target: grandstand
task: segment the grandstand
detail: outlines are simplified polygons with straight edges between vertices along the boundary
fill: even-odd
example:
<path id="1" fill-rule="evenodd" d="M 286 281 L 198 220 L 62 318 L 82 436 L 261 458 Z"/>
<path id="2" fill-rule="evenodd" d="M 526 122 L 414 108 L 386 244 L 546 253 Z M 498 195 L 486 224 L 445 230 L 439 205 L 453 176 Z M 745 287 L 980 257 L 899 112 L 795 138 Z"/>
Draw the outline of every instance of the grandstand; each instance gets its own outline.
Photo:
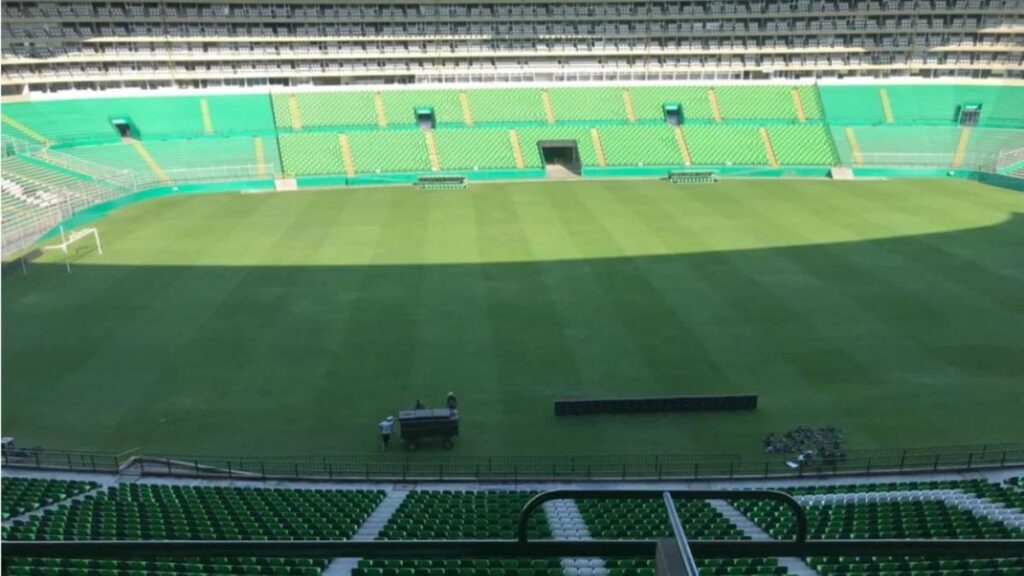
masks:
<path id="1" fill-rule="evenodd" d="M 1024 576 L 1024 423 L 1019 413 L 1024 356 L 1021 255 L 1024 173 L 1024 3 L 1020 0 L 744 0 L 422 3 L 4 0 L 0 46 L 0 191 L 3 268 L 3 574 L 93 576 L 252 574 L 311 576 Z M 831 430 L 841 447 L 776 447 L 775 433 L 800 426 Z M 412 405 L 459 431 L 435 444 L 410 437 Z M 55 252 L 54 237 L 101 229 L 105 248 Z M 562 403 L 595 399 L 629 412 L 565 417 Z M 637 406 L 686 405 L 687 414 L 637 413 Z M 575 491 L 519 515 L 551 489 Z M 720 411 L 738 397 L 750 406 Z"/>

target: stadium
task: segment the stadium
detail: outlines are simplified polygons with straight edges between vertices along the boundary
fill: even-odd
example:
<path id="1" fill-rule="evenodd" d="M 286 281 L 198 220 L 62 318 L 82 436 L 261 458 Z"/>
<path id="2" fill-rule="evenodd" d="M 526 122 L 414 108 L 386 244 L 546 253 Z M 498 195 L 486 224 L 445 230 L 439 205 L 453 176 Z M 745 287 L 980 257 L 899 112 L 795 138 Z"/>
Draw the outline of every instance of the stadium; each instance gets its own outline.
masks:
<path id="1" fill-rule="evenodd" d="M 1022 0 L 773 0 L 396 2 L 3 0 L 0 67 L 2 138 L 2 436 L 3 575 L 277 574 L 343 576 L 1019 575 L 1024 573 L 1024 7 Z"/>

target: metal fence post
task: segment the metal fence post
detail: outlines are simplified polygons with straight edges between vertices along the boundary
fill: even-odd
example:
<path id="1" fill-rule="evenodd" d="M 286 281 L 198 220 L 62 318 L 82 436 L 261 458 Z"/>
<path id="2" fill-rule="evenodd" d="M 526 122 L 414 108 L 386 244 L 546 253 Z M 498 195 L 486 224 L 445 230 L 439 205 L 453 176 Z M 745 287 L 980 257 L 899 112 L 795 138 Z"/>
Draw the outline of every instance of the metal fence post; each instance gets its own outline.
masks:
<path id="1" fill-rule="evenodd" d="M 262 460 L 260 460 L 261 477 L 266 480 L 265 462 Z"/>
<path id="2" fill-rule="evenodd" d="M 765 462 L 764 469 L 764 477 L 767 478 L 768 476 L 769 470 L 769 466 L 770 462 L 766 460 Z"/>
<path id="3" fill-rule="evenodd" d="M 899 469 L 901 471 L 903 471 L 905 462 L 906 454 L 906 449 L 904 449 L 901 454 Z"/>
<path id="4" fill-rule="evenodd" d="M 871 465 L 872 461 L 871 457 L 868 457 L 867 461 L 866 472 L 868 474 L 870 474 L 871 470 Z"/>
<path id="5" fill-rule="evenodd" d="M 94 454 L 90 454 L 90 458 L 92 470 L 94 473 L 96 470 L 95 456 Z"/>
<path id="6" fill-rule="evenodd" d="M 971 453 L 969 453 L 967 465 L 967 469 L 970 470 L 972 466 L 974 454 L 972 451 Z"/>
<path id="7" fill-rule="evenodd" d="M 1001 467 L 1004 467 L 1006 462 L 1006 455 L 1007 453 L 1005 449 L 1002 453 L 1000 464 Z"/>
<path id="8" fill-rule="evenodd" d="M 228 475 L 229 479 L 233 477 L 233 473 L 231 460 L 227 460 L 227 467 Z"/>
<path id="9" fill-rule="evenodd" d="M 941 454 L 937 453 L 935 457 L 933 469 L 933 471 L 937 471 L 939 467 L 939 463 L 941 456 Z"/>

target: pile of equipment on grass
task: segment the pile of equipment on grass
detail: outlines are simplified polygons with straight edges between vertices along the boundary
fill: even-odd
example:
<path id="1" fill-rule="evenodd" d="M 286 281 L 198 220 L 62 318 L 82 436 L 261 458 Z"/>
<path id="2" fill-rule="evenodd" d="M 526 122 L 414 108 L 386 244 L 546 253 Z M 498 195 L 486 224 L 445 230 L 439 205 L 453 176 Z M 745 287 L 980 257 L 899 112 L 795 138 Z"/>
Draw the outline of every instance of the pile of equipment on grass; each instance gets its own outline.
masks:
<path id="1" fill-rule="evenodd" d="M 816 462 L 831 464 L 846 459 L 846 440 L 842 431 L 834 427 L 813 428 L 805 426 L 801 426 L 779 435 L 772 432 L 763 439 L 764 452 L 774 454 L 796 454 L 796 460 L 787 463 L 792 467 L 800 467 Z"/>

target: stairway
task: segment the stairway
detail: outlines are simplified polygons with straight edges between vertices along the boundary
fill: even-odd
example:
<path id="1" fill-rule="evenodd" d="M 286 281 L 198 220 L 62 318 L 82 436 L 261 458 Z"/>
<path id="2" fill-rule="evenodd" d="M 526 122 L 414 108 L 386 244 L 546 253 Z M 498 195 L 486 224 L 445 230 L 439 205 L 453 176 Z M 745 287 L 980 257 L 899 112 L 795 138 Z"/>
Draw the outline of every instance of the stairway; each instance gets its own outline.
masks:
<path id="1" fill-rule="evenodd" d="M 436 172 L 440 172 L 440 163 L 435 140 L 434 136 L 432 131 L 425 131 L 424 134 L 432 171 Z"/>
<path id="2" fill-rule="evenodd" d="M 348 177 L 353 177 L 355 174 L 354 162 L 353 162 L 349 140 L 346 134 L 339 134 L 339 143 L 341 148 L 344 166 Z"/>
<path id="3" fill-rule="evenodd" d="M 771 140 L 767 130 L 765 127 L 760 127 L 760 133 L 769 165 L 774 168 L 778 168 L 779 164 L 773 148 Z"/>
<path id="4" fill-rule="evenodd" d="M 692 160 L 685 137 L 685 134 L 682 127 L 677 125 L 674 128 L 675 135 L 681 156 L 686 166 L 692 165 Z"/>
<path id="5" fill-rule="evenodd" d="M 253 142 L 254 146 L 254 150 L 257 166 L 257 171 L 260 178 L 266 177 L 265 152 L 262 138 L 258 136 L 255 137 Z"/>
<path id="6" fill-rule="evenodd" d="M 374 94 L 374 102 L 378 126 L 384 129 L 388 124 L 386 115 L 385 106 L 381 94 L 378 92 Z"/>
<path id="7" fill-rule="evenodd" d="M 200 106 L 205 135 L 212 135 L 214 131 L 208 102 L 206 98 L 202 98 L 200 101 Z"/>
<path id="8" fill-rule="evenodd" d="M 606 158 L 603 149 L 599 132 L 597 128 L 591 128 L 590 133 L 599 167 L 606 167 Z"/>
<path id="9" fill-rule="evenodd" d="M 511 129 L 509 132 L 509 138 L 512 146 L 515 163 L 518 169 L 525 169 L 525 163 L 518 135 L 515 129 Z"/>
<path id="10" fill-rule="evenodd" d="M 546 118 L 548 123 L 553 124 L 556 122 L 552 105 L 550 98 L 549 92 L 547 90 L 543 90 L 541 94 L 542 101 L 544 108 Z"/>
<path id="11" fill-rule="evenodd" d="M 44 145 L 49 145 L 50 141 L 39 133 L 4 114 L 0 114 L 0 120 L 40 143 Z"/>
<path id="12" fill-rule="evenodd" d="M 887 123 L 893 123 L 894 119 L 888 94 L 887 89 L 881 88 L 879 91 L 879 95 L 886 124 Z"/>
<path id="13" fill-rule="evenodd" d="M 591 536 L 585 522 L 574 500 L 556 500 L 544 503 L 542 506 L 552 532 L 552 537 L 556 540 L 592 540 Z M 561 563 L 564 576 L 607 576 L 609 572 L 603 559 L 599 558 L 562 558 Z"/>
<path id="14" fill-rule="evenodd" d="M 353 536 L 351 540 L 367 542 L 375 540 L 407 495 L 407 491 L 390 491 L 384 499 L 364 522 Z M 334 558 L 320 576 L 351 576 L 360 559 L 356 558 Z M 339 135 L 339 138 L 343 138 L 347 139 L 346 135 Z"/>
<path id="15" fill-rule="evenodd" d="M 405 499 L 409 492 L 405 491 L 392 490 L 387 493 L 385 498 L 362 524 L 357 532 L 352 537 L 352 541 L 374 541 L 391 517 Z"/>
<path id="16" fill-rule="evenodd" d="M 151 155 L 145 148 L 141 142 L 137 140 L 130 140 L 131 144 L 136 151 L 142 158 L 149 168 L 161 182 L 170 182 L 170 179 Z"/>
<path id="17" fill-rule="evenodd" d="M 859 166 L 863 164 L 863 157 L 857 141 L 856 136 L 852 127 L 846 127 L 844 131 L 847 140 L 850 146 L 853 158 L 854 164 Z"/>
<path id="18" fill-rule="evenodd" d="M 302 130 L 302 119 L 296 94 L 288 94 L 288 102 L 291 119 L 292 127 L 295 130 Z"/>
<path id="19" fill-rule="evenodd" d="M 768 541 L 772 540 L 771 536 L 729 503 L 723 500 L 709 500 L 708 503 L 753 541 Z M 818 576 L 817 572 L 803 560 L 799 558 L 778 558 L 779 564 L 786 567 L 789 575 L 800 576 Z"/>
<path id="20" fill-rule="evenodd" d="M 631 93 L 629 89 L 624 89 L 623 94 L 626 116 L 629 122 L 632 123 L 636 121 L 635 111 L 632 97 Z"/>
<path id="21" fill-rule="evenodd" d="M 722 117 L 719 105 L 717 98 L 717 94 L 714 88 L 708 89 L 708 96 L 711 107 L 713 119 L 717 122 L 722 122 Z"/>
<path id="22" fill-rule="evenodd" d="M 971 127 L 963 127 L 961 130 L 956 150 L 951 167 L 954 168 L 959 168 L 963 165 L 972 130 Z"/>
<path id="23" fill-rule="evenodd" d="M 472 112 L 468 96 L 466 92 L 463 90 L 459 92 L 459 96 L 462 110 L 464 123 L 468 126 L 473 126 L 473 119 Z"/>
<path id="24" fill-rule="evenodd" d="M 793 88 L 791 91 L 792 98 L 797 118 L 799 122 L 806 122 L 807 119 L 800 92 L 798 88 Z"/>

